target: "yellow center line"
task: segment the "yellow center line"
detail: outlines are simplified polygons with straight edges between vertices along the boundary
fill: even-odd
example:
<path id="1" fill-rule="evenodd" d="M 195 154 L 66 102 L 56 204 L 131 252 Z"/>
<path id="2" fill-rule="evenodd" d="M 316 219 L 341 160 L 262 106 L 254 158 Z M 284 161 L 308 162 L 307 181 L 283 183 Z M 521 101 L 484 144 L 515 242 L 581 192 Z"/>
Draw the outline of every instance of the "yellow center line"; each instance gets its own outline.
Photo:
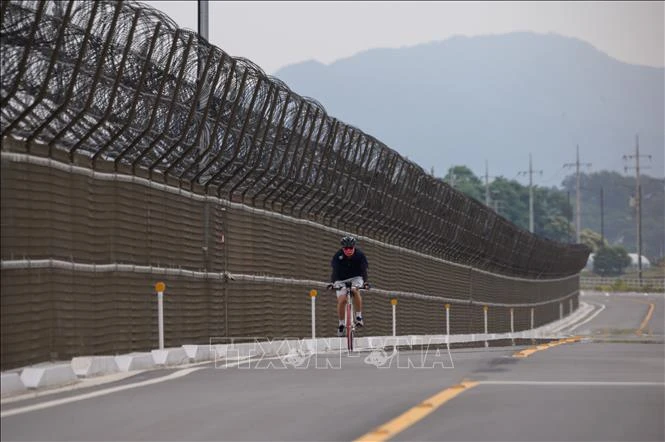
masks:
<path id="1" fill-rule="evenodd" d="M 479 385 L 479 382 L 465 381 L 457 385 L 447 388 L 408 410 L 402 414 L 355 440 L 354 442 L 377 442 L 386 441 L 422 419 L 434 411 L 446 402 L 454 398 L 464 391 Z"/>
<path id="2" fill-rule="evenodd" d="M 577 342 L 581 340 L 581 336 L 573 336 L 575 337 L 566 338 L 555 341 L 552 341 L 546 344 L 542 344 L 522 350 L 513 354 L 513 357 L 520 358 L 524 358 L 528 357 L 534 353 L 540 351 L 557 346 L 562 344 L 571 343 Z"/>
<path id="3" fill-rule="evenodd" d="M 644 330 L 651 318 L 653 314 L 653 312 L 655 308 L 655 304 L 653 303 L 649 303 L 637 300 L 633 300 L 634 302 L 638 302 L 644 304 L 648 304 L 649 308 L 646 315 L 644 319 L 640 325 L 640 327 L 635 333 L 636 335 L 641 336 Z"/>

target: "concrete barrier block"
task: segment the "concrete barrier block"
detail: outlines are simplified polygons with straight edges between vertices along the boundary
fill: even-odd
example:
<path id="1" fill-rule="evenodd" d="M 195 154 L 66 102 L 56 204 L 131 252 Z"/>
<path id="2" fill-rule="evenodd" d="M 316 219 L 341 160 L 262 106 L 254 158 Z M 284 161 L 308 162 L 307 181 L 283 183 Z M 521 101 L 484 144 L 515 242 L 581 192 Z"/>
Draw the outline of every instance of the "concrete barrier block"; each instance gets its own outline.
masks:
<path id="1" fill-rule="evenodd" d="M 333 337 L 335 338 L 331 338 L 329 337 L 327 338 L 323 338 L 317 339 L 318 351 L 321 352 L 329 352 L 333 350 L 334 348 L 334 343 L 338 341 L 339 338 Z"/>
<path id="2" fill-rule="evenodd" d="M 54 363 L 24 368 L 20 376 L 22 383 L 28 388 L 38 388 L 58 386 L 69 384 L 76 382 L 77 378 L 72 368 L 71 363 Z"/>
<path id="3" fill-rule="evenodd" d="M 310 354 L 319 352 L 324 350 L 325 346 L 321 339 L 304 339 L 299 342 L 298 346 L 301 350 Z"/>
<path id="4" fill-rule="evenodd" d="M 182 345 L 183 348 L 190 362 L 201 362 L 211 360 L 213 359 L 213 353 L 212 353 L 209 345 Z"/>
<path id="5" fill-rule="evenodd" d="M 176 348 L 171 348 L 160 350 L 152 350 L 152 355 L 155 365 L 162 366 L 167 366 L 180 365 L 185 364 L 189 362 L 187 354 L 181 346 Z"/>
<path id="6" fill-rule="evenodd" d="M 331 338 L 330 342 L 329 340 L 331 346 L 330 350 L 338 351 L 336 350 L 346 349 L 346 339 L 344 338 Z"/>
<path id="7" fill-rule="evenodd" d="M 331 350 L 331 346 L 332 346 L 330 338 L 317 338 L 313 340 L 309 339 L 303 340 L 301 343 L 301 347 L 309 353 L 311 354 L 316 353 L 323 353 Z"/>
<path id="8" fill-rule="evenodd" d="M 230 344 L 226 349 L 226 358 L 233 360 L 240 358 L 253 358 L 259 355 L 260 347 L 257 343 L 240 343 L 236 344 Z"/>
<path id="9" fill-rule="evenodd" d="M 318 339 L 302 339 L 298 340 L 292 340 L 284 341 L 283 345 L 279 346 L 274 354 L 278 356 L 283 354 L 287 354 L 294 349 L 302 353 L 313 353 L 316 351 Z"/>
<path id="10" fill-rule="evenodd" d="M 293 349 L 297 348 L 295 341 L 279 340 L 273 341 L 264 341 L 256 342 L 254 345 L 257 355 L 262 355 L 268 357 L 287 354 Z"/>
<path id="11" fill-rule="evenodd" d="M 113 373 L 120 371 L 117 362 L 113 356 L 89 356 L 85 357 L 76 357 L 72 359 L 71 364 L 73 370 L 76 375 L 80 377 L 87 377 Z"/>
<path id="12" fill-rule="evenodd" d="M 390 342 L 391 337 L 376 336 L 378 337 L 369 337 L 368 340 L 368 344 L 369 348 L 376 349 L 382 348 L 388 344 L 385 343 Z M 394 339 L 391 343 L 395 341 Z"/>
<path id="13" fill-rule="evenodd" d="M 121 372 L 150 369 L 156 367 L 151 353 L 133 353 L 115 356 L 115 360 L 118 367 Z"/>
<path id="14" fill-rule="evenodd" d="M 23 383 L 18 372 L 12 372 L 8 373 L 4 373 L 0 374 L 0 395 L 3 396 L 20 393 L 27 391 L 26 387 Z"/>
<path id="15" fill-rule="evenodd" d="M 212 344 L 214 345 L 210 345 L 210 348 L 211 356 L 213 360 L 225 359 L 227 358 L 228 349 L 229 345 L 227 344 Z"/>

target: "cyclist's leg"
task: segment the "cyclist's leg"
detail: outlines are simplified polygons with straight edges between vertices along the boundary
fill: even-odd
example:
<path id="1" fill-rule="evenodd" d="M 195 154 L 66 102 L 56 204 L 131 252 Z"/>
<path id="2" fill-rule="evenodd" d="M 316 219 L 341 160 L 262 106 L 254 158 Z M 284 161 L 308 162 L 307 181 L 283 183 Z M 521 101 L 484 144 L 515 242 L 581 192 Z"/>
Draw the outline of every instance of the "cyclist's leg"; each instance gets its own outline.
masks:
<path id="1" fill-rule="evenodd" d="M 359 288 L 354 287 L 352 289 L 354 293 L 353 300 L 354 307 L 356 314 L 357 315 L 362 312 L 362 299 Z"/>
<path id="2" fill-rule="evenodd" d="M 353 283 L 353 287 L 352 289 L 354 294 L 353 299 L 354 308 L 356 316 L 362 316 L 362 299 L 359 288 L 363 286 L 364 282 L 363 277 L 355 277 Z"/>
<path id="3" fill-rule="evenodd" d="M 342 322 L 345 318 L 345 308 L 347 300 L 347 295 L 345 294 L 339 295 L 338 293 L 337 300 L 337 305 L 338 319 Z"/>
<path id="4" fill-rule="evenodd" d="M 341 290 L 338 290 L 337 295 L 337 307 L 338 317 L 339 321 L 337 329 L 337 336 L 341 337 L 344 335 L 345 319 L 345 312 L 347 300 L 347 295 L 345 289 Z"/>

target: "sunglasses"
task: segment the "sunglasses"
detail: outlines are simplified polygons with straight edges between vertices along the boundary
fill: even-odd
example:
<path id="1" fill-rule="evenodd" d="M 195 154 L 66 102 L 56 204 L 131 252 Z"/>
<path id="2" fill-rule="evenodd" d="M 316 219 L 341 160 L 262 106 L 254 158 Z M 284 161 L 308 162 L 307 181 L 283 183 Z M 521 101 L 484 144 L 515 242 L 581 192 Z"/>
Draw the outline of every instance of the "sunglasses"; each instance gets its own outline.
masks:
<path id="1" fill-rule="evenodd" d="M 343 247 L 343 250 L 348 251 L 354 250 L 354 247 Z"/>

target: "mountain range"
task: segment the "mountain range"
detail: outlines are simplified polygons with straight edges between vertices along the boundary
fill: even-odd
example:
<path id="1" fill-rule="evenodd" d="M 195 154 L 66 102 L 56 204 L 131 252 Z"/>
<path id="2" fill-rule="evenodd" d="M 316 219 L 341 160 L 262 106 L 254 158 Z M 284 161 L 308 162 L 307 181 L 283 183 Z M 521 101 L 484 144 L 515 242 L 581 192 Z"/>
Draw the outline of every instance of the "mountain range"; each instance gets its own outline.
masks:
<path id="1" fill-rule="evenodd" d="M 584 41 L 555 34 L 518 33 L 453 38 L 409 47 L 371 49 L 326 65 L 313 60 L 283 67 L 272 75 L 283 81 L 297 94 L 314 98 L 324 106 L 328 114 L 365 132 L 439 177 L 444 177 L 451 166 L 465 165 L 484 178 L 486 160 L 490 177 L 500 176 L 528 183 L 529 157 L 532 153 L 534 185 L 559 186 L 565 176 L 575 171 L 576 148 L 579 144 L 581 171 L 589 172 L 606 170 L 635 175 L 635 159 L 623 159 L 623 155 L 634 155 L 637 142 L 640 147 L 640 155 L 652 155 L 640 158 L 640 172 L 658 178 L 664 177 L 665 123 L 665 69 L 628 64 L 612 58 Z"/>

